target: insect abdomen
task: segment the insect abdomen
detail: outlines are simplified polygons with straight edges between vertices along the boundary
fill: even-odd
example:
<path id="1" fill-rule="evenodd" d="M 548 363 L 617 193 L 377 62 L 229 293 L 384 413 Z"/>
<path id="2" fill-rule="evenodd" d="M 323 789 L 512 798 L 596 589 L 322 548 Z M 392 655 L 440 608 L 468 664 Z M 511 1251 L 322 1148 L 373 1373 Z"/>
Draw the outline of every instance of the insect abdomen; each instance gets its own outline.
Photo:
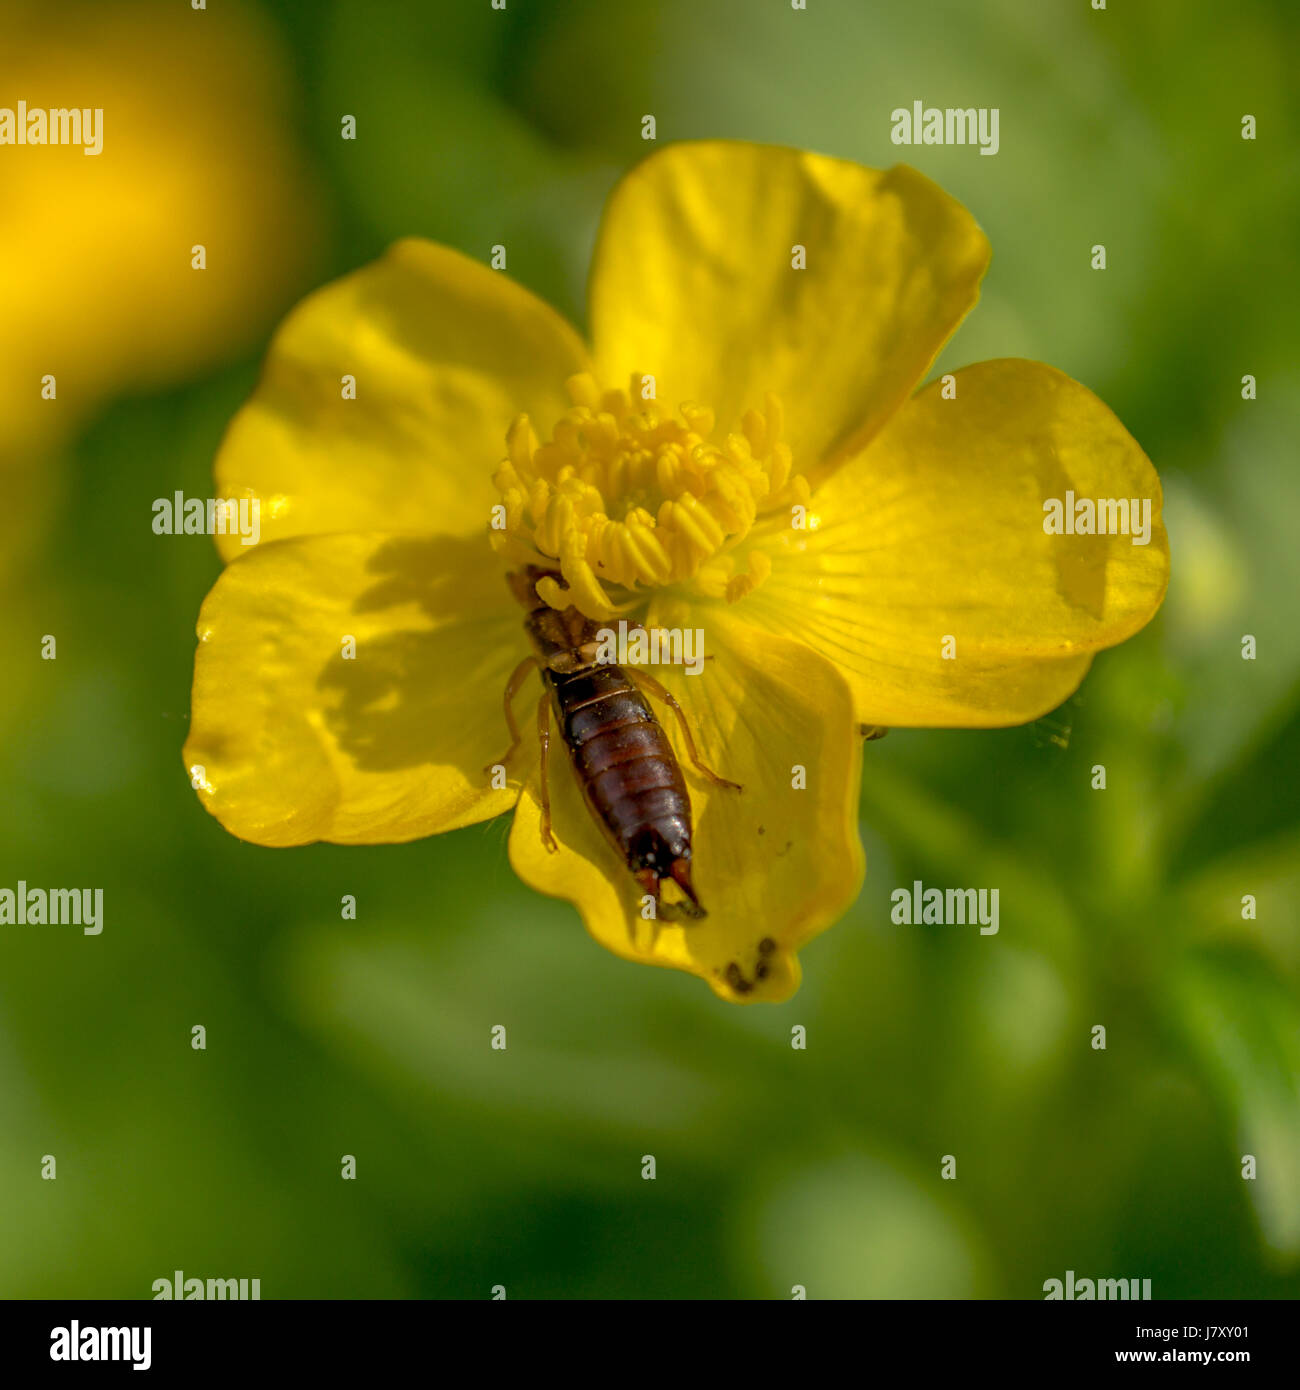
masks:
<path id="1" fill-rule="evenodd" d="M 676 757 L 663 729 L 643 697 L 618 665 L 605 664 L 569 674 L 547 673 L 563 738 L 588 803 L 633 869 L 651 867 L 666 876 L 676 858 L 689 858 L 691 833 L 689 796 Z"/>

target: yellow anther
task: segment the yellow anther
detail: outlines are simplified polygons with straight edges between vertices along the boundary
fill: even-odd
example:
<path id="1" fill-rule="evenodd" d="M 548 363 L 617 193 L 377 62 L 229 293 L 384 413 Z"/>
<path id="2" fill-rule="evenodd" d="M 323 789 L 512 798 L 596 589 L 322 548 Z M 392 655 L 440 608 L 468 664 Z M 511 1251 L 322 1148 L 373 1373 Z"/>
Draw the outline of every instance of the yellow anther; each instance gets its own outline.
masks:
<path id="1" fill-rule="evenodd" d="M 531 460 L 537 448 L 537 440 L 528 417 L 521 414 L 511 425 L 507 434 L 507 454 L 509 462 L 521 478 L 532 477 Z"/>
<path id="2" fill-rule="evenodd" d="M 781 441 L 782 417 L 780 402 L 768 395 L 761 410 L 747 411 L 737 430 L 717 436 L 713 411 L 689 401 L 674 418 L 658 401 L 642 399 L 642 375 L 633 375 L 628 391 L 605 390 L 587 373 L 566 382 L 573 407 L 557 422 L 549 441 L 539 444 L 527 418 L 520 415 L 507 432 L 507 455 L 494 476 L 504 504 L 505 530 L 492 533 L 493 546 L 503 555 L 556 569 L 563 579 L 539 582 L 538 593 L 555 608 L 575 606 L 592 617 L 605 618 L 634 607 L 647 590 L 687 583 L 735 602 L 763 582 L 770 567 L 761 552 L 751 552 L 747 573 L 736 575 L 733 552 L 761 516 L 808 497 L 805 479 L 792 473 L 791 450 Z"/>
<path id="3" fill-rule="evenodd" d="M 575 406 L 583 406 L 593 411 L 598 409 L 601 398 L 600 388 L 594 378 L 588 372 L 572 375 L 565 383 L 567 391 Z"/>

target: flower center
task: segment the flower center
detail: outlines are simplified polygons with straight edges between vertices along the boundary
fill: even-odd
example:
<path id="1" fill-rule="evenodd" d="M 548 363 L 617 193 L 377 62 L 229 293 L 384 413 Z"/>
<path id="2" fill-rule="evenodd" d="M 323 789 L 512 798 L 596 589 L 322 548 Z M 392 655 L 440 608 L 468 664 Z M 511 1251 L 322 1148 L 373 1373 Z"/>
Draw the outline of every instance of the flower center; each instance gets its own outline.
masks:
<path id="1" fill-rule="evenodd" d="M 790 448 L 781 441 L 782 413 L 779 401 L 769 393 L 762 411 L 747 411 L 738 429 L 715 443 L 713 411 L 692 402 L 680 405 L 678 420 L 642 396 L 643 377 L 633 375 L 630 391 L 602 390 L 590 375 L 580 374 L 565 383 L 574 406 L 557 422 L 552 439 L 540 445 L 526 415 L 516 418 L 507 435 L 508 456 L 493 478 L 504 502 L 491 534 L 494 547 L 511 561 L 560 569 L 566 587 L 546 578 L 536 588 L 543 600 L 559 610 L 574 605 L 590 618 L 606 618 L 634 607 L 647 590 L 692 581 L 699 591 L 737 601 L 765 579 L 771 565 L 763 551 L 751 550 L 741 571 L 736 550 L 762 516 L 809 498 L 806 480 L 793 472 Z"/>

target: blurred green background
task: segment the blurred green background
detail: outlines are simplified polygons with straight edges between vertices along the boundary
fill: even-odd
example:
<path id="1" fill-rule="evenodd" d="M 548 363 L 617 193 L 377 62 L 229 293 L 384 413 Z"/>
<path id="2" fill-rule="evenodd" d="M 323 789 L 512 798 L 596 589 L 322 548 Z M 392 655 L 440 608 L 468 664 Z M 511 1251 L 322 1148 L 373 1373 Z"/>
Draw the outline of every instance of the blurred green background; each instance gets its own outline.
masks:
<path id="1" fill-rule="evenodd" d="M 1300 626 L 1297 622 L 1300 182 L 1296 7 L 1262 2 L 966 0 L 634 3 L 293 4 L 188 13 L 193 25 L 251 24 L 276 77 L 276 138 L 297 149 L 312 202 L 283 275 L 245 315 L 245 340 L 212 364 L 106 390 L 62 439 L 9 448 L 0 654 L 0 884 L 103 885 L 105 932 L 0 927 L 0 1295 L 145 1297 L 160 1276 L 260 1277 L 263 1296 L 566 1297 L 860 1297 L 1040 1297 L 1049 1277 L 1150 1277 L 1155 1298 L 1300 1294 Z M 485 259 L 504 242 L 513 275 L 581 322 L 585 267 L 603 197 L 645 150 L 639 118 L 655 113 L 659 140 L 719 135 L 791 144 L 884 166 L 905 158 L 966 202 L 995 248 L 982 300 L 935 370 L 1002 355 L 1047 360 L 1096 390 L 1139 439 L 1163 476 L 1174 571 L 1166 607 L 1140 638 L 1101 656 L 1078 695 L 1047 720 L 1005 733 L 897 732 L 866 749 L 862 818 L 869 878 L 854 910 L 803 952 L 804 986 L 787 1006 L 727 1008 L 696 979 L 624 964 L 588 940 L 574 911 L 523 889 L 505 859 L 506 820 L 400 848 L 266 850 L 236 842 L 203 812 L 182 771 L 197 608 L 220 568 L 210 540 L 152 534 L 154 497 L 212 495 L 211 462 L 224 425 L 250 390 L 273 323 L 302 292 L 418 233 Z M 912 881 L 1001 887 L 1000 934 L 892 926 L 889 892 Z M 999 107 L 1001 151 L 890 145 L 890 110 L 914 102 Z M 62 281 L 52 259 L 3 271 Z M 57 661 L 39 660 L 43 634 L 57 634 Z M 1093 243 L 1107 245 L 1107 271 L 1089 269 Z M 357 116 L 357 141 L 339 139 L 341 115 Z"/>

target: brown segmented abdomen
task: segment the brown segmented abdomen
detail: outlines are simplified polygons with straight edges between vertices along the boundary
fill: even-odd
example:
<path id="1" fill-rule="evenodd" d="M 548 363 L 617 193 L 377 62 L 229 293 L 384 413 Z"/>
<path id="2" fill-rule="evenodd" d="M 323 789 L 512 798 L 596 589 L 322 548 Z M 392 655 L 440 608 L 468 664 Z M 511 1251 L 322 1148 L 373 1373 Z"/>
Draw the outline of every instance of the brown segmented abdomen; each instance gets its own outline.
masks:
<path id="1" fill-rule="evenodd" d="M 654 868 L 660 876 L 669 874 L 675 859 L 689 859 L 691 846 L 691 809 L 688 793 L 672 746 L 645 699 L 618 665 L 604 664 L 565 674 L 547 671 L 545 675 L 564 742 L 587 801 L 631 869 Z"/>
<path id="2" fill-rule="evenodd" d="M 691 871 L 692 844 L 691 803 L 674 750 L 638 686 L 621 667 L 601 661 L 602 626 L 573 607 L 555 610 L 539 598 L 538 583 L 558 579 L 558 573 L 530 565 L 508 575 L 511 591 L 528 612 L 524 625 L 548 690 L 561 735 L 588 806 L 646 896 L 653 897 L 663 917 L 697 919 L 706 915 L 693 887 Z M 543 841 L 552 852 L 548 784 L 541 787 Z M 661 885 L 670 878 L 680 891 L 680 901 L 665 903 L 661 897 Z M 549 737 L 544 722 L 538 726 L 542 737 L 542 775 L 546 778 Z"/>

